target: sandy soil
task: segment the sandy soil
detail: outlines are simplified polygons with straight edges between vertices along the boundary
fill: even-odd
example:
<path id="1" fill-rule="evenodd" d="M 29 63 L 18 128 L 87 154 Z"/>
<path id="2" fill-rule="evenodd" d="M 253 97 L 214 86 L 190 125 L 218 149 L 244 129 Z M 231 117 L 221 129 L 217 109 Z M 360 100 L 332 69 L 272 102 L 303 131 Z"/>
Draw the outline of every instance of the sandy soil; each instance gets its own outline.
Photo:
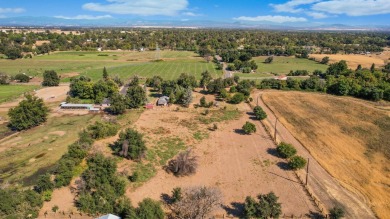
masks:
<path id="1" fill-rule="evenodd" d="M 388 171 L 385 170 L 389 162 L 384 157 L 377 153 L 368 159 L 364 142 L 371 140 L 374 133 L 378 133 L 373 121 L 387 116 L 372 104 L 366 106 L 366 101 L 361 101 L 351 98 L 340 98 L 327 95 L 296 92 L 266 92 L 263 96 L 264 101 L 275 111 L 280 121 L 277 126 L 278 132 L 277 139 L 292 143 L 297 147 L 298 151 L 308 157 L 314 157 L 310 163 L 311 174 L 309 178 L 309 185 L 324 204 L 330 208 L 336 201 L 344 205 L 349 218 L 375 218 L 370 208 L 374 209 L 377 215 L 385 219 L 389 212 L 389 187 L 384 185 L 390 184 Z M 268 115 L 268 121 L 273 130 L 275 118 L 270 110 L 260 101 L 261 106 L 265 109 Z M 358 129 L 349 130 L 357 126 L 374 131 L 370 135 L 368 130 L 358 134 Z M 368 122 L 369 117 L 373 123 Z M 298 140 L 294 139 L 293 134 Z"/>
<path id="2" fill-rule="evenodd" d="M 330 58 L 330 63 L 334 63 L 343 60 L 347 61 L 348 66 L 352 69 L 356 69 L 359 64 L 361 64 L 363 68 L 370 68 L 373 63 L 375 64 L 377 68 L 380 67 L 384 66 L 386 62 L 390 57 L 390 52 L 385 51 L 380 55 L 374 55 L 376 54 L 368 55 L 359 55 L 351 54 L 347 55 L 339 54 L 332 55 L 322 54 L 310 54 L 310 57 L 312 57 L 319 61 L 323 58 L 327 56 Z"/>
<path id="3" fill-rule="evenodd" d="M 261 125 L 257 122 L 258 133 L 251 135 L 244 135 L 237 133 L 245 122 L 249 120 L 249 116 L 245 114 L 240 119 L 219 125 L 219 130 L 211 132 L 209 138 L 199 143 L 195 142 L 188 137 L 188 130 L 168 122 L 185 119 L 192 120 L 189 113 L 180 113 L 169 111 L 160 112 L 156 110 L 151 110 L 143 113 L 135 125 L 142 130 L 151 130 L 161 127 L 169 128 L 169 133 L 185 138 L 187 145 L 193 145 L 193 150 L 199 159 L 199 167 L 197 173 L 193 176 L 178 178 L 168 174 L 160 168 L 156 176 L 137 189 L 128 188 L 126 195 L 136 204 L 148 196 L 159 201 L 162 193 L 169 194 L 174 187 L 211 186 L 219 188 L 223 193 L 225 209 L 221 208 L 214 212 L 217 215 L 227 215 L 226 211 L 235 216 L 239 211 L 233 203 L 242 203 L 247 195 L 255 196 L 261 193 L 275 192 L 283 206 L 283 212 L 287 215 L 304 215 L 316 209 L 291 171 L 282 170 L 283 161 L 268 152 L 275 146 Z M 248 105 L 243 104 L 238 107 L 245 110 L 245 112 L 251 111 Z"/>

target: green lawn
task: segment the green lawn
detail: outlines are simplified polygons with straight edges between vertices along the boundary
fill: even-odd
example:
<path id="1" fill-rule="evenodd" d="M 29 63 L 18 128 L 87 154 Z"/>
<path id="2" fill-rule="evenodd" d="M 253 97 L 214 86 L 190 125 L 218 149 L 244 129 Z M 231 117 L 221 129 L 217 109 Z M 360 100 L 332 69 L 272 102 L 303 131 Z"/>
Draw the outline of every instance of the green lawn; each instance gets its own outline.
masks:
<path id="1" fill-rule="evenodd" d="M 267 57 L 263 56 L 259 57 L 254 58 L 258 66 L 258 68 L 257 72 L 262 73 L 267 73 L 288 74 L 292 69 L 293 71 L 298 70 L 309 70 L 307 71 L 312 72 L 315 70 L 320 70 L 324 71 L 329 67 L 326 65 L 320 64 L 314 61 L 306 59 L 302 59 L 293 57 L 275 56 L 273 62 L 270 64 L 265 64 L 264 61 Z"/>
<path id="2" fill-rule="evenodd" d="M 25 85 L 0 85 L 0 103 L 8 101 L 16 98 L 22 95 L 23 93 L 32 91 L 35 89 L 39 88 L 41 86 Z"/>
<path id="3" fill-rule="evenodd" d="M 199 78 L 202 71 L 207 70 L 218 76 L 222 75 L 222 71 L 216 71 L 214 63 L 206 63 L 203 59 L 193 52 L 183 51 L 160 51 L 160 58 L 165 60 L 162 62 L 150 62 L 156 58 L 156 52 L 152 51 L 142 52 L 126 51 L 104 52 L 58 52 L 47 55 L 35 56 L 31 59 L 22 59 L 14 60 L 0 59 L 1 71 L 14 76 L 18 73 L 25 73 L 31 76 L 42 77 L 42 73 L 46 70 L 56 70 L 59 74 L 70 73 L 78 73 L 90 76 L 95 80 L 100 78 L 103 67 L 107 67 L 112 75 L 117 74 L 126 79 L 136 74 L 145 77 L 161 74 L 166 79 L 171 79 L 176 78 L 179 74 L 184 72 L 194 74 Z M 63 79 L 63 81 L 69 81 L 69 79 Z"/>

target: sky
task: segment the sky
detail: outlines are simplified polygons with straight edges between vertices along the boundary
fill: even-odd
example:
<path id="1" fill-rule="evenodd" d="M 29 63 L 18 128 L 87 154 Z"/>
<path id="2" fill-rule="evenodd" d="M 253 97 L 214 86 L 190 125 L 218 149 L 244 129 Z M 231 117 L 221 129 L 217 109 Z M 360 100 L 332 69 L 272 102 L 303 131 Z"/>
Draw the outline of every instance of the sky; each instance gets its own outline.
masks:
<path id="1" fill-rule="evenodd" d="M 46 17 L 52 17 L 72 20 L 76 23 L 81 20 L 92 20 L 96 21 L 109 19 L 148 20 L 170 20 L 183 22 L 188 21 L 201 21 L 234 22 L 255 24 L 270 23 L 286 25 L 320 25 L 333 24 L 356 25 L 390 25 L 390 0 L 278 0 L 274 1 L 262 0 L 0 0 L 0 18 L 9 18 L 23 16 Z"/>

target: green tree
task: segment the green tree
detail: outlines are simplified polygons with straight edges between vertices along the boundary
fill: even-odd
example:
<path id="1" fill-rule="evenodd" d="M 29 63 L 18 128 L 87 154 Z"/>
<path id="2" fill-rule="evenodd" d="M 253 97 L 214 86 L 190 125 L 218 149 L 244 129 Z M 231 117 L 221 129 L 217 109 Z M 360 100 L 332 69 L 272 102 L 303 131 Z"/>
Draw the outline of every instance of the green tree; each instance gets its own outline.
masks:
<path id="1" fill-rule="evenodd" d="M 265 63 L 269 64 L 273 62 L 274 57 L 272 56 L 270 56 L 266 58 L 264 62 Z"/>
<path id="2" fill-rule="evenodd" d="M 205 96 L 204 95 L 201 99 L 200 97 L 200 104 L 198 104 L 202 107 L 206 107 L 207 104 Z"/>
<path id="3" fill-rule="evenodd" d="M 339 219 L 344 217 L 345 215 L 345 213 L 343 209 L 339 207 L 336 206 L 334 207 L 333 208 L 329 210 L 329 213 L 330 219 Z"/>
<path id="4" fill-rule="evenodd" d="M 52 181 L 51 182 L 51 178 L 50 174 L 46 173 L 48 174 L 41 175 L 38 179 L 37 183 L 34 189 L 39 193 L 42 193 L 46 191 L 50 191 L 54 189 L 54 185 Z"/>
<path id="5" fill-rule="evenodd" d="M 258 195 L 256 200 L 251 197 L 250 196 L 246 197 L 244 205 L 244 212 L 245 218 L 259 218 L 263 219 L 270 218 L 279 218 L 282 212 L 281 204 L 279 203 L 278 202 L 278 197 L 272 192 L 269 193 L 264 195 L 262 194 Z"/>
<path id="6" fill-rule="evenodd" d="M 370 70 L 373 74 L 375 71 L 375 64 L 373 63 L 370 68 Z"/>
<path id="7" fill-rule="evenodd" d="M 125 113 L 126 109 L 126 98 L 121 95 L 122 94 L 116 93 L 110 97 L 110 105 L 108 109 L 109 113 L 116 115 L 119 115 Z"/>
<path id="8" fill-rule="evenodd" d="M 161 203 L 157 201 L 155 201 L 149 198 L 147 198 L 145 199 L 139 203 L 139 206 L 136 210 L 137 216 L 137 218 L 142 219 L 163 219 L 165 218 L 165 214 L 161 206 Z"/>
<path id="9" fill-rule="evenodd" d="M 243 130 L 245 134 L 249 134 L 254 133 L 256 132 L 256 128 L 255 124 L 252 123 L 247 121 L 243 126 L 242 129 Z"/>
<path id="10" fill-rule="evenodd" d="M 10 82 L 10 78 L 7 74 L 0 72 L 0 85 L 8 85 Z"/>
<path id="11" fill-rule="evenodd" d="M 267 119 L 267 114 L 265 112 L 260 106 L 256 106 L 255 108 L 254 106 L 254 112 L 256 119 L 261 120 L 265 119 L 266 117 Z"/>
<path id="12" fill-rule="evenodd" d="M 95 124 L 89 125 L 87 128 L 88 133 L 90 134 L 93 139 L 100 139 L 105 138 L 109 136 L 114 136 L 117 134 L 119 127 L 117 124 L 110 123 L 106 122 L 102 122 L 96 121 Z"/>
<path id="13" fill-rule="evenodd" d="M 282 142 L 277 146 L 277 150 L 281 157 L 285 158 L 289 158 L 293 156 L 297 153 L 297 151 L 294 147 L 293 145 L 283 142 Z"/>
<path id="14" fill-rule="evenodd" d="M 103 79 L 105 80 L 109 79 L 109 75 L 105 66 L 103 69 Z"/>
<path id="15" fill-rule="evenodd" d="M 323 64 L 328 64 L 330 60 L 328 56 L 325 56 L 321 61 L 320 63 Z"/>
<path id="16" fill-rule="evenodd" d="M 19 103 L 19 105 L 9 110 L 8 115 L 10 119 L 9 123 L 9 127 L 14 130 L 18 130 L 19 131 L 31 128 L 39 125 L 46 121 L 49 109 L 45 105 L 42 99 L 30 95 L 26 95 L 24 100 Z"/>
<path id="17" fill-rule="evenodd" d="M 136 159 L 140 159 L 144 154 L 146 150 L 146 148 L 145 143 L 143 139 L 143 135 L 135 130 L 130 128 L 129 128 L 124 131 L 123 131 L 119 134 L 119 138 L 114 144 L 114 146 L 121 157 L 122 156 L 131 159 L 135 160 Z"/>
<path id="18" fill-rule="evenodd" d="M 296 170 L 301 169 L 305 167 L 307 162 L 303 157 L 299 156 L 294 156 L 289 160 L 288 165 L 289 165 L 291 169 Z"/>
<path id="19" fill-rule="evenodd" d="M 236 93 L 236 95 L 235 93 L 231 99 L 230 98 L 230 103 L 234 104 L 238 104 L 245 100 L 245 95 L 241 93 Z"/>
<path id="20" fill-rule="evenodd" d="M 202 75 L 200 82 L 200 87 L 204 88 L 205 87 L 209 84 L 212 79 L 212 77 L 210 73 L 206 70 L 205 72 L 202 72 L 201 77 Z"/>
<path id="21" fill-rule="evenodd" d="M 179 100 L 182 104 L 185 107 L 189 107 L 189 106 L 191 103 L 193 99 L 192 93 L 192 89 L 190 87 L 185 89 L 181 99 Z"/>
<path id="22" fill-rule="evenodd" d="M 23 57 L 21 53 L 22 52 L 20 48 L 13 46 L 11 46 L 6 49 L 5 48 L 4 54 L 8 57 L 6 58 L 11 59 L 13 60 L 18 59 Z"/>
<path id="23" fill-rule="evenodd" d="M 16 75 L 15 74 L 14 79 L 22 83 L 28 83 L 30 81 L 30 77 L 28 75 L 21 73 Z"/>
<path id="24" fill-rule="evenodd" d="M 145 90 L 141 87 L 137 85 L 133 85 L 128 88 L 126 96 L 127 100 L 126 100 L 128 108 L 138 108 L 142 106 L 146 103 L 147 97 L 146 99 L 146 94 Z"/>
<path id="25" fill-rule="evenodd" d="M 45 86 L 58 86 L 60 81 L 60 79 L 57 73 L 53 70 L 46 70 L 43 74 L 43 80 L 42 85 Z"/>
<path id="26" fill-rule="evenodd" d="M 177 187 L 172 190 L 171 202 L 174 203 L 175 203 L 182 200 L 182 191 L 180 187 Z"/>

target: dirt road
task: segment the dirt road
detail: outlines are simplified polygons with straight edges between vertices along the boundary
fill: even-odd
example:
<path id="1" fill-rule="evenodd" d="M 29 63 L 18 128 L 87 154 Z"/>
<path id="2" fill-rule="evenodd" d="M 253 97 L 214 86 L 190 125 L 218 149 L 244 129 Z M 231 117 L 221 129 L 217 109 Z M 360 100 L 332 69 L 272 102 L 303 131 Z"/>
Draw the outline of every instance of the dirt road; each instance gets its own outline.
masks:
<path id="1" fill-rule="evenodd" d="M 329 209 L 340 202 L 345 208 L 346 214 L 346 218 L 376 218 L 363 196 L 356 193 L 353 193 L 345 188 L 322 167 L 310 154 L 306 149 L 279 121 L 277 124 L 277 134 L 276 134 L 278 141 L 282 141 L 293 144 L 297 149 L 299 154 L 302 156 L 310 159 L 308 184 L 318 199 Z M 264 123 L 273 131 L 276 118 L 273 112 L 266 106 L 261 97 L 263 91 L 257 91 L 254 96 L 256 102 L 264 109 L 268 116 Z M 306 176 L 302 175 L 302 179 Z M 331 156 L 330 154 L 325 156 Z"/>

